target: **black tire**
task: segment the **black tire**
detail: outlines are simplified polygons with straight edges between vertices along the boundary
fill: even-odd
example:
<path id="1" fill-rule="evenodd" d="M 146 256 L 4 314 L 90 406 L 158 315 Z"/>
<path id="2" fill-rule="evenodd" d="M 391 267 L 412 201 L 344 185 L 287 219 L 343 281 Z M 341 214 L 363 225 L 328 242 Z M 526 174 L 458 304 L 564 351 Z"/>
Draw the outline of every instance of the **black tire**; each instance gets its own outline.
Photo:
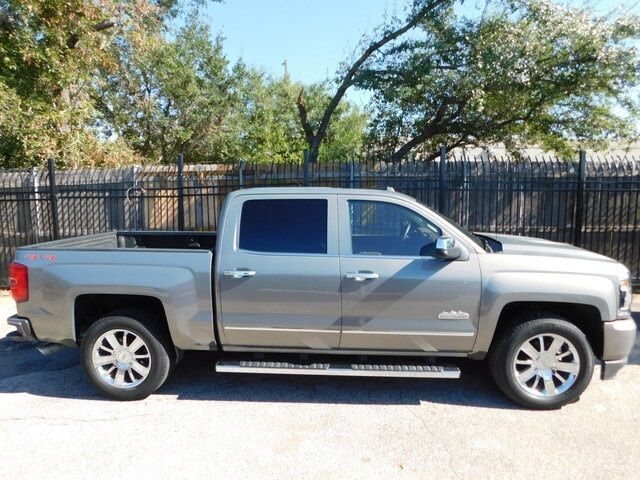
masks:
<path id="1" fill-rule="evenodd" d="M 175 359 L 175 355 L 171 341 L 155 320 L 135 312 L 127 313 L 116 312 L 99 320 L 91 325 L 84 335 L 81 345 L 81 363 L 91 383 L 104 395 L 112 399 L 127 401 L 144 399 L 153 393 L 163 385 L 172 369 Z M 150 358 L 149 370 L 146 377 L 140 384 L 127 389 L 114 386 L 103 380 L 93 364 L 92 355 L 95 344 L 102 335 L 112 330 L 128 330 L 141 338 L 146 345 Z"/>
<path id="2" fill-rule="evenodd" d="M 500 331 L 489 354 L 489 367 L 494 380 L 500 389 L 513 401 L 527 408 L 542 410 L 557 409 L 567 404 L 577 401 L 589 384 L 593 375 L 594 365 L 594 355 L 585 334 L 577 327 L 560 316 L 554 314 L 536 313 L 523 318 L 514 326 Z M 515 358 L 521 345 L 532 337 L 544 334 L 551 334 L 560 335 L 571 342 L 578 354 L 580 365 L 578 373 L 573 384 L 564 392 L 548 397 L 537 396 L 525 390 L 518 382 L 512 367 Z"/>

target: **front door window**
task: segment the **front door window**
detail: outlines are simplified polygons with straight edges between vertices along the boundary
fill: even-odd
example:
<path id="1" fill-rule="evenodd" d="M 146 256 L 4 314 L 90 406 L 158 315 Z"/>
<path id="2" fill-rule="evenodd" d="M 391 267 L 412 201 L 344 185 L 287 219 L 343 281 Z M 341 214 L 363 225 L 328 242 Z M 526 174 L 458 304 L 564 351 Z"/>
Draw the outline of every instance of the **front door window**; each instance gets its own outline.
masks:
<path id="1" fill-rule="evenodd" d="M 441 230 L 416 212 L 396 204 L 378 201 L 349 200 L 349 209 L 351 236 L 352 255 L 409 256 L 413 257 L 434 255 L 436 239 L 441 235 Z"/>

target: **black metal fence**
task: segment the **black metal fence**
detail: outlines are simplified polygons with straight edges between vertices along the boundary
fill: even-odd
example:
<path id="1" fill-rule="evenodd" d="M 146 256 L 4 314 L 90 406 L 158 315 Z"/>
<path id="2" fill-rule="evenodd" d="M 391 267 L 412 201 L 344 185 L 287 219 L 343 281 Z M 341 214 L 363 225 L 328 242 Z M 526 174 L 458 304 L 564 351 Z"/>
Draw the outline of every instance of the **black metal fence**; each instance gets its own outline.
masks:
<path id="1" fill-rule="evenodd" d="M 457 154 L 427 163 L 414 161 L 399 163 L 369 162 L 345 162 L 329 164 L 285 164 L 185 165 L 179 160 L 175 166 L 138 166 L 109 169 L 55 170 L 51 161 L 47 170 L 0 171 L 0 284 L 7 286 L 7 267 L 14 256 L 16 247 L 55 239 L 119 229 L 196 230 L 216 230 L 223 199 L 232 190 L 256 186 L 280 186 L 303 185 L 354 188 L 394 188 L 435 208 L 470 230 L 531 236 L 571 243 L 618 259 L 630 268 L 636 284 L 640 284 L 640 219 L 638 208 L 640 189 L 640 159 L 581 154 L 572 160 L 543 157 L 525 159 L 473 157 Z"/>

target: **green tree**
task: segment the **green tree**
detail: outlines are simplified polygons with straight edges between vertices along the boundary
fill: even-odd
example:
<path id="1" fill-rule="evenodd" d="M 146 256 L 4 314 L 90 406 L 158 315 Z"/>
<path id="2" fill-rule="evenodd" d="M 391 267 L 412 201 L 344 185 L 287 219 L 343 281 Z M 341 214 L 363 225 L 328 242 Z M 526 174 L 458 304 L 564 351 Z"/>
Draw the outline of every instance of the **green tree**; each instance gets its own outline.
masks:
<path id="1" fill-rule="evenodd" d="M 144 37 L 147 32 L 160 30 L 167 19 L 175 17 L 184 5 L 176 0 L 103 0 L 97 3 L 78 0 L 4 0 L 0 5 L 0 158 L 5 167 L 40 164 L 48 157 L 54 157 L 65 165 L 97 164 L 118 162 L 123 156 L 132 157 L 132 152 L 121 140 L 103 141 L 95 127 L 96 114 L 91 95 L 98 70 L 113 68 L 118 44 L 125 37 Z"/>
<path id="2" fill-rule="evenodd" d="M 413 152 L 433 159 L 441 143 L 451 148 L 468 145 L 485 146 L 503 143 L 512 150 L 533 144 L 566 155 L 577 146 L 600 146 L 612 139 L 631 139 L 636 133 L 640 68 L 637 41 L 640 35 L 640 23 L 637 18 L 599 16 L 582 9 L 566 7 L 546 0 L 517 0 L 486 7 L 481 17 L 469 18 L 459 16 L 449 7 L 436 17 L 426 17 L 411 39 L 391 47 L 360 73 L 358 86 L 374 91 L 373 109 L 375 113 L 371 127 L 373 143 L 382 157 L 398 161 Z"/>
<path id="3" fill-rule="evenodd" d="M 100 124 L 104 137 L 120 138 L 142 158 L 168 163 L 173 163 L 180 152 L 188 163 L 230 163 L 242 159 L 250 161 L 301 161 L 306 138 L 299 123 L 295 99 L 302 85 L 292 82 L 288 76 L 274 79 L 239 62 L 231 66 L 224 53 L 222 37 L 212 38 L 210 30 L 194 16 L 190 16 L 185 24 L 173 36 L 160 35 L 120 44 L 116 68 L 101 75 L 97 83 L 95 98 L 102 115 Z M 361 151 L 365 136 L 366 117 L 351 104 L 344 102 L 336 111 L 334 124 L 328 131 L 323 151 L 327 160 L 354 156 Z M 325 83 L 307 87 L 311 118 L 321 115 L 321 106 L 330 99 Z"/>
<path id="4" fill-rule="evenodd" d="M 185 25 L 176 32 L 175 37 L 169 40 L 162 34 L 121 44 L 118 53 L 117 67 L 103 76 L 96 91 L 96 99 L 103 116 L 103 130 L 106 136 L 115 136 L 122 139 L 141 156 L 155 161 L 174 162 L 179 153 L 184 153 L 186 161 L 219 162 L 239 154 L 238 130 L 243 114 L 243 95 L 244 79 L 248 74 L 247 68 L 240 63 L 230 68 L 222 49 L 222 39 L 218 37 L 212 41 L 209 29 L 192 15 Z"/>
<path id="5" fill-rule="evenodd" d="M 304 86 L 298 82 L 294 82 L 286 75 L 280 78 L 273 79 L 255 73 L 250 86 L 247 90 L 249 95 L 246 104 L 248 108 L 244 159 L 260 161 L 289 161 L 298 162 L 302 159 L 304 150 L 308 145 L 304 130 L 300 124 L 296 102 L 299 93 L 303 88 L 310 122 L 319 122 L 326 105 L 331 99 L 330 85 L 326 82 Z M 333 115 L 333 120 L 327 131 L 320 151 L 322 161 L 328 162 L 352 159 L 357 159 L 362 154 L 368 117 L 365 113 L 350 102 L 342 101 Z"/>
<path id="6" fill-rule="evenodd" d="M 375 62 L 380 56 L 386 46 L 392 45 L 406 34 L 414 29 L 422 22 L 426 22 L 440 17 L 454 1 L 450 0 L 412 0 L 405 19 L 401 20 L 394 18 L 377 29 L 371 37 L 363 37 L 360 50 L 351 61 L 344 62 L 337 75 L 336 81 L 337 89 L 327 100 L 323 106 L 322 113 L 315 119 L 310 114 L 304 88 L 300 90 L 297 100 L 300 122 L 304 131 L 309 150 L 309 158 L 312 163 L 318 160 L 322 144 L 328 135 L 330 125 L 339 110 L 340 104 L 349 88 L 357 84 L 362 70 L 370 63 Z"/>

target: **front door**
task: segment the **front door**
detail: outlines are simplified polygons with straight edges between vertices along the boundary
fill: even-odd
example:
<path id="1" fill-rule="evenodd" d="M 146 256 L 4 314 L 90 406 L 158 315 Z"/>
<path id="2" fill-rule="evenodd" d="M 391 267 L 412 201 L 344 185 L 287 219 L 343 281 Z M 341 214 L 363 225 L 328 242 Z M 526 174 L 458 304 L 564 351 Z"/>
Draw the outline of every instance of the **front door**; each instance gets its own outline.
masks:
<path id="1" fill-rule="evenodd" d="M 346 350 L 427 352 L 471 350 L 476 336 L 480 296 L 480 272 L 475 252 L 466 252 L 464 259 L 452 261 L 439 260 L 434 257 L 436 239 L 445 232 L 412 203 L 387 197 L 371 198 L 344 195 L 339 197 L 342 288 L 342 334 L 340 348 Z"/>
<path id="2" fill-rule="evenodd" d="M 219 282 L 223 343 L 229 347 L 300 349 L 330 349 L 338 347 L 340 334 L 340 278 L 337 240 L 336 195 L 268 195 L 238 195 L 227 214 L 225 228 L 233 228 L 233 234 L 224 233 L 225 243 L 219 253 L 222 257 L 216 274 Z"/>

